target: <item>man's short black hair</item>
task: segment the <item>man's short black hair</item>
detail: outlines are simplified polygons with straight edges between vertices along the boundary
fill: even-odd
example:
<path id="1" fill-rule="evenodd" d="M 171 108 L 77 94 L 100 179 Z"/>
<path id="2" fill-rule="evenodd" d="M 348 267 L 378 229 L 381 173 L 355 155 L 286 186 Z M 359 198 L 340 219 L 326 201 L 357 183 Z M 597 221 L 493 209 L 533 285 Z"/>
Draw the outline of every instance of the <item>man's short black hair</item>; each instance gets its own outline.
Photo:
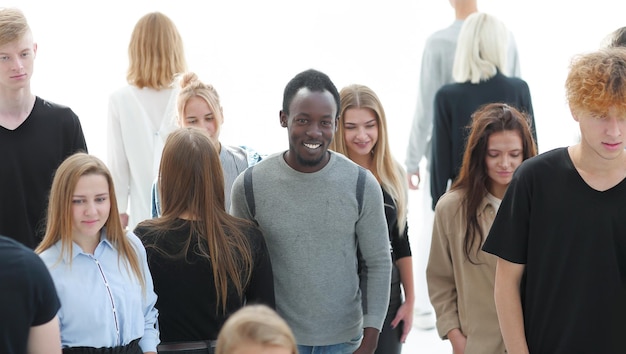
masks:
<path id="1" fill-rule="evenodd" d="M 340 103 L 340 96 L 336 87 L 327 75 L 319 71 L 313 69 L 309 69 L 298 74 L 293 78 L 289 82 L 285 88 L 283 99 L 283 105 L 282 112 L 289 115 L 289 107 L 294 97 L 299 90 L 306 87 L 312 92 L 322 92 L 326 90 L 332 94 L 336 103 L 337 117 L 339 113 Z"/>

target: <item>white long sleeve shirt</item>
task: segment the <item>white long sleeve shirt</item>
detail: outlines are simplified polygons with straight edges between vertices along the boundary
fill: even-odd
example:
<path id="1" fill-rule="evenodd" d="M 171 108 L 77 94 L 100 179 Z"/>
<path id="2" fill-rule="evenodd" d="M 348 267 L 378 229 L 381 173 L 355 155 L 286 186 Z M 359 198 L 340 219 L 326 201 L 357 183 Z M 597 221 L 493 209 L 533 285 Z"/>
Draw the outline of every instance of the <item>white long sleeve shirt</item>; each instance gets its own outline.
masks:
<path id="1" fill-rule="evenodd" d="M 133 230 L 137 223 L 151 217 L 150 204 L 151 185 L 158 172 L 162 150 L 168 134 L 176 128 L 175 114 L 177 90 L 172 88 L 157 90 L 146 88 L 140 89 L 129 84 L 110 95 L 108 114 L 108 166 L 112 174 L 116 191 L 119 213 L 129 213 L 128 229 Z"/>

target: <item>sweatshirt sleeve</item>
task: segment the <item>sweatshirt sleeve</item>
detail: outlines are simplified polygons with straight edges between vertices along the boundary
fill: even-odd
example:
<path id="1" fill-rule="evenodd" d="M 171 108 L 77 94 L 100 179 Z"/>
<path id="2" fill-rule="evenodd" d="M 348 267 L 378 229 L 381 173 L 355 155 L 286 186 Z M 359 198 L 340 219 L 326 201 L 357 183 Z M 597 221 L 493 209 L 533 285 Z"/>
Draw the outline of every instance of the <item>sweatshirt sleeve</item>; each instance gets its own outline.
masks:
<path id="1" fill-rule="evenodd" d="M 371 327 L 381 330 L 385 319 L 388 306 L 391 277 L 391 253 L 387 226 L 384 211 L 384 206 L 382 192 L 380 186 L 372 174 L 368 170 L 364 191 L 362 212 L 356 224 L 357 239 L 362 256 L 361 281 L 363 317 L 363 328 Z"/>

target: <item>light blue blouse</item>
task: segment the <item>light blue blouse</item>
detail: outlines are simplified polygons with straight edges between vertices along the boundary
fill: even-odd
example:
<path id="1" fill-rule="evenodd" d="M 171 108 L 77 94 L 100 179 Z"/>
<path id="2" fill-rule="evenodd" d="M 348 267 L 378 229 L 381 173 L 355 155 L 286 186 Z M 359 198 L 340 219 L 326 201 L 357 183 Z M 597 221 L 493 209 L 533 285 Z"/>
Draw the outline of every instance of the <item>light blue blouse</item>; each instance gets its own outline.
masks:
<path id="1" fill-rule="evenodd" d="M 72 264 L 69 263 L 69 253 L 60 258 L 62 248 L 61 241 L 39 254 L 52 275 L 61 304 L 58 314 L 60 323 L 62 347 L 86 346 L 91 347 L 112 347 L 126 345 L 135 339 L 140 338 L 140 346 L 144 352 L 155 351 L 159 341 L 159 333 L 157 327 L 157 309 L 154 307 L 157 297 L 153 290 L 152 278 L 148 268 L 145 250 L 141 242 L 132 232 L 128 232 L 127 236 L 137 253 L 145 284 L 145 292 L 127 263 L 119 259 L 117 251 L 107 238 L 103 227 L 101 239 L 93 255 L 84 252 L 77 244 L 73 243 Z"/>

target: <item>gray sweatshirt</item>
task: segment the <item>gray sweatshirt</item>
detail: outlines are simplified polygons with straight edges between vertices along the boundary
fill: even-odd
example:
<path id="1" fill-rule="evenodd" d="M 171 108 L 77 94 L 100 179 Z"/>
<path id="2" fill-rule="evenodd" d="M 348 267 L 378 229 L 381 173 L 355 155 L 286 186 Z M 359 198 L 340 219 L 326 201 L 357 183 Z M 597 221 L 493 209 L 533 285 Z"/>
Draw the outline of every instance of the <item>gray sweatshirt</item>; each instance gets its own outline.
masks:
<path id="1" fill-rule="evenodd" d="M 233 184 L 231 214 L 257 222 L 264 234 L 272 263 L 277 310 L 287 321 L 300 345 L 316 346 L 343 343 L 359 337 L 365 327 L 381 328 L 385 318 L 389 300 L 391 263 L 390 248 L 381 188 L 374 176 L 367 171 L 361 213 L 357 211 L 356 184 L 359 166 L 343 156 L 331 151 L 331 159 L 325 167 L 315 173 L 301 173 L 288 166 L 281 153 L 266 158 L 254 167 L 252 179 L 256 212 L 252 217 L 246 201 L 244 186 L 244 174 L 239 175 Z M 357 243 L 365 263 L 361 281 L 357 273 Z"/>

